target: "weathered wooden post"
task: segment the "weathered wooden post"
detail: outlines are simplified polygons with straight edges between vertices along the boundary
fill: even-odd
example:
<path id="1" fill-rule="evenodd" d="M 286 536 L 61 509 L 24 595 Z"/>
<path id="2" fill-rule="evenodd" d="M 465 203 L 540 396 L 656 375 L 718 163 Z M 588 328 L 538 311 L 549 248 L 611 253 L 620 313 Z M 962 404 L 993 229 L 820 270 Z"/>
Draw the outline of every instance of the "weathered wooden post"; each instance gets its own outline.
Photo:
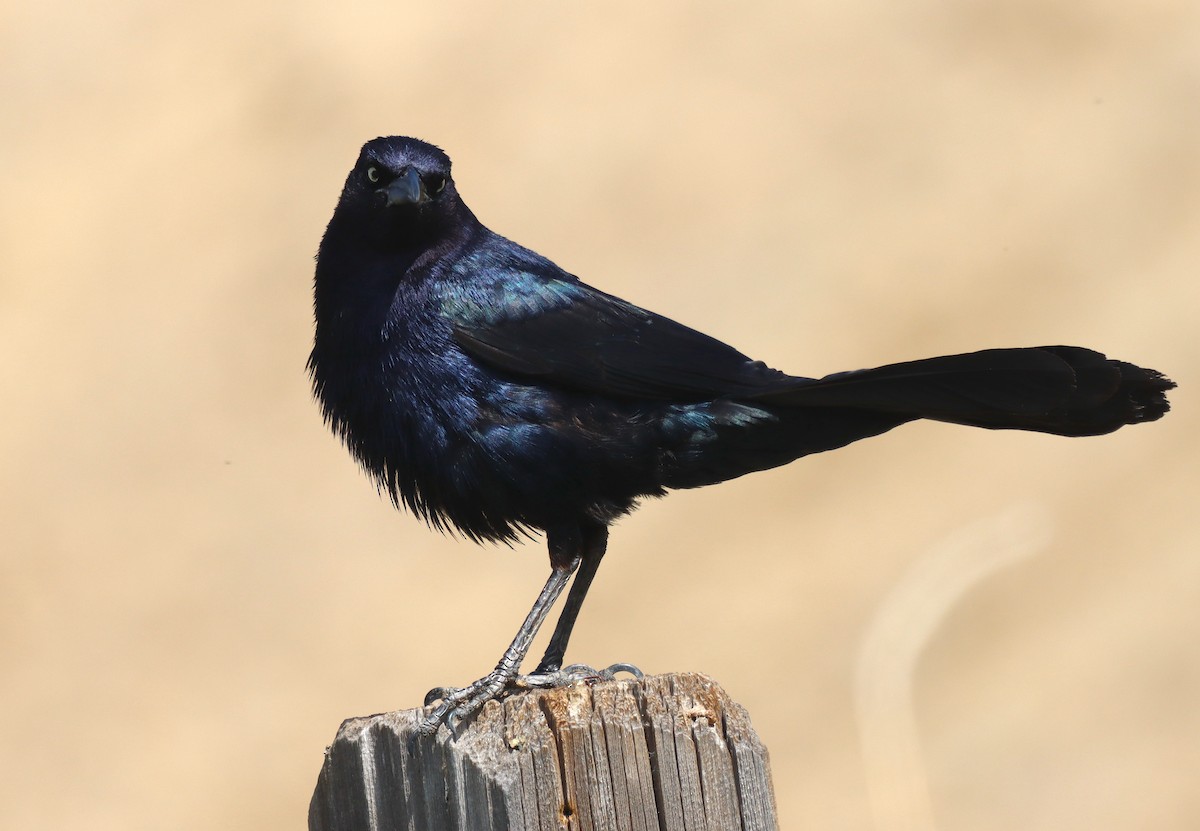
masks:
<path id="1" fill-rule="evenodd" d="M 778 827 L 767 751 L 753 730 L 748 714 L 707 675 L 683 673 L 517 693 L 500 702 L 490 702 L 455 742 L 442 729 L 435 737 L 412 738 L 423 711 L 413 710 L 352 719 L 342 725 L 326 756 L 309 810 L 309 831 L 600 831 L 767 831 Z"/>

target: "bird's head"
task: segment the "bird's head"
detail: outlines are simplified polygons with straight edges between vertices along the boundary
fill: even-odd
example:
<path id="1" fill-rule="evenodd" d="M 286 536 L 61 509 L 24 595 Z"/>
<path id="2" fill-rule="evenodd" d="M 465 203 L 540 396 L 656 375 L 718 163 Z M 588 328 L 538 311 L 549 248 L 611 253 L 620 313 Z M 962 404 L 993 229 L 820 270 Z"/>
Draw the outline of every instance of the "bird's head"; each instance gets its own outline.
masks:
<path id="1" fill-rule="evenodd" d="M 459 197 L 451 175 L 451 161 L 445 153 L 434 145 L 409 137 L 380 137 L 365 143 L 354 167 L 348 175 L 335 215 L 353 223 L 359 232 L 374 236 L 381 242 L 435 241 L 446 230 L 462 226 L 467 218 L 474 219 Z"/>

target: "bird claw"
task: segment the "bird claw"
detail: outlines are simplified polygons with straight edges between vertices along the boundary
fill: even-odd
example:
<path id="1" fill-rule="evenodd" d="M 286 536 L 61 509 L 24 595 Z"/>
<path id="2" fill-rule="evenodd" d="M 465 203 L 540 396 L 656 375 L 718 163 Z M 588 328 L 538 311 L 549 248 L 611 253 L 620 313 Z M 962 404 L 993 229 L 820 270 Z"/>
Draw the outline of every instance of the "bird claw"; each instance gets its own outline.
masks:
<path id="1" fill-rule="evenodd" d="M 616 673 L 623 672 L 631 675 L 638 680 L 643 680 L 645 676 L 643 672 L 635 665 L 625 662 L 618 662 L 612 664 L 603 671 L 606 680 L 615 680 Z"/>
<path id="2" fill-rule="evenodd" d="M 636 666 L 626 663 L 616 663 L 599 670 L 583 664 L 574 664 L 557 670 L 521 675 L 499 668 L 464 688 L 435 687 L 426 694 L 424 705 L 429 708 L 436 700 L 441 702 L 425 718 L 417 728 L 417 734 L 424 736 L 433 735 L 443 723 L 457 740 L 460 729 L 464 722 L 480 710 L 486 702 L 502 697 L 505 693 L 515 689 L 545 689 L 564 686 L 582 682 L 590 684 L 615 679 L 617 673 L 625 672 L 640 680 L 645 675 Z"/>
<path id="3" fill-rule="evenodd" d="M 436 687 L 429 690 L 425 697 L 423 706 L 428 707 L 432 705 L 435 701 L 444 700 L 448 696 L 456 692 L 458 688 L 448 687 Z"/>

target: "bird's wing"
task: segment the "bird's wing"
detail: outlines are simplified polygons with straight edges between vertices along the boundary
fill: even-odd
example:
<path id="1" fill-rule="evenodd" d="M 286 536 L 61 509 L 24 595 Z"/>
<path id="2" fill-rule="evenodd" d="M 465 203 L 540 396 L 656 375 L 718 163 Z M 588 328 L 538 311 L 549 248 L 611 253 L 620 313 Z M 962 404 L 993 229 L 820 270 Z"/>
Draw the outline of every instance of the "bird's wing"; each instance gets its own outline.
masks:
<path id="1" fill-rule="evenodd" d="M 749 396 L 792 384 L 797 380 L 750 358 L 716 339 L 578 282 L 525 277 L 515 292 L 512 281 L 469 304 L 458 304 L 451 314 L 456 342 L 469 354 L 500 370 L 584 391 L 615 397 L 680 401 Z"/>

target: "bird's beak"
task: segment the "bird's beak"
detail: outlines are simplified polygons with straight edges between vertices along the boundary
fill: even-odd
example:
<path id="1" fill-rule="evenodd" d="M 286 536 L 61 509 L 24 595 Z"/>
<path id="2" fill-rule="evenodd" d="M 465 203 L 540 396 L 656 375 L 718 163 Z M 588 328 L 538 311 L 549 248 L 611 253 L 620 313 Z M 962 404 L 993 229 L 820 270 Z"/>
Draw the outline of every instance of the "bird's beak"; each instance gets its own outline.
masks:
<path id="1" fill-rule="evenodd" d="M 405 204 L 416 204 L 430 200 L 418 173 L 415 168 L 409 167 L 406 172 L 389 183 L 383 190 L 386 206 L 391 206 Z"/>

